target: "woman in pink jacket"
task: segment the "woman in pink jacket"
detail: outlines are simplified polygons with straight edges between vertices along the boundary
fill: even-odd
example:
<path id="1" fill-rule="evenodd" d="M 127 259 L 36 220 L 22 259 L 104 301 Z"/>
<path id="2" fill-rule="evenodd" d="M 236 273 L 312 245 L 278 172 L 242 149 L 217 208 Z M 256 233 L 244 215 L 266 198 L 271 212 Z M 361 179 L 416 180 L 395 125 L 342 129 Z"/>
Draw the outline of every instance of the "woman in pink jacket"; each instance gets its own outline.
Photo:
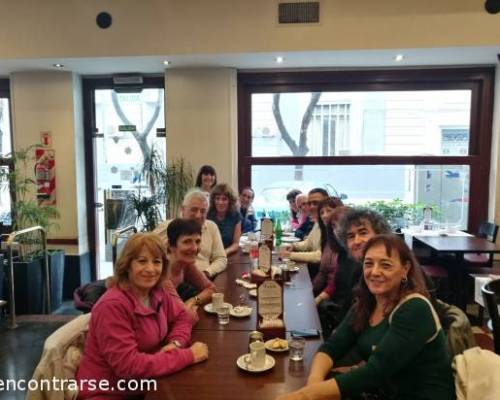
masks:
<path id="1" fill-rule="evenodd" d="M 131 380 L 148 379 L 170 374 L 208 358 L 208 349 L 205 344 L 197 342 L 190 346 L 191 330 L 191 318 L 183 305 L 163 288 L 167 273 L 166 249 L 160 236 L 149 233 L 139 233 L 132 236 L 127 242 L 116 264 L 114 275 L 110 283 L 111 287 L 100 299 L 93 308 L 84 352 L 77 375 L 80 392 L 78 399 L 121 399 L 141 394 L 135 390 L 137 382 Z"/>

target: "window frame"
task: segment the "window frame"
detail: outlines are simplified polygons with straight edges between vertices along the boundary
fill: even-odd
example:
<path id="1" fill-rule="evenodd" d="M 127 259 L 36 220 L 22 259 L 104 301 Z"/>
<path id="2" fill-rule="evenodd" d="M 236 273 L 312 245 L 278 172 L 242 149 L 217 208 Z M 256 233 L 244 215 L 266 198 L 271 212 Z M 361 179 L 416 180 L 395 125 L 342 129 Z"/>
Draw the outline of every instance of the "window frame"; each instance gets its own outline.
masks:
<path id="1" fill-rule="evenodd" d="M 9 79 L 0 79 L 0 98 L 7 98 L 9 101 L 9 114 L 10 128 L 11 142 L 13 146 L 13 140 L 12 117 L 12 112 L 10 92 L 10 83 Z M 0 156 L 0 167 L 6 167 L 12 170 L 13 166 L 12 160 L 10 157 L 6 157 Z M 9 233 L 12 231 L 12 225 L 3 225 L 1 228 L 0 234 Z M 12 188 L 9 188 L 11 193 L 10 192 L 11 199 L 15 202 L 15 194 L 12 190 Z M 13 210 L 14 202 L 11 205 L 11 219 L 14 219 Z"/>
<path id="2" fill-rule="evenodd" d="M 487 220 L 491 153 L 494 77 L 495 67 L 451 68 L 392 70 L 333 71 L 257 72 L 240 72 L 237 77 L 238 85 L 238 174 L 239 188 L 251 185 L 251 166 L 256 165 L 363 165 L 386 164 L 401 165 L 405 164 L 424 165 L 470 165 L 470 188 L 468 226 L 469 231 L 476 231 L 480 223 Z M 251 94 L 264 93 L 347 91 L 406 91 L 426 90 L 471 90 L 471 103 L 469 152 L 467 156 L 311 156 L 252 157 L 251 117 Z"/>

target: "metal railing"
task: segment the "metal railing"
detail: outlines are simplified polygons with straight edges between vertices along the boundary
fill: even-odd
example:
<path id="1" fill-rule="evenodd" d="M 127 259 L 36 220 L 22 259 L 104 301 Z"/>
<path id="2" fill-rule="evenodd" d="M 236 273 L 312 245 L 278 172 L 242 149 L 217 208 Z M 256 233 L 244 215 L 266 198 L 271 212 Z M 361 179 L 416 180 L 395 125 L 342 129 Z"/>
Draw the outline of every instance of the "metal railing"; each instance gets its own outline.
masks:
<path id="1" fill-rule="evenodd" d="M 19 237 L 33 232 L 40 231 L 42 238 L 43 259 L 44 267 L 43 269 L 45 282 L 45 294 L 46 308 L 45 310 L 47 314 L 51 314 L 51 302 L 50 279 L 47 248 L 47 237 L 46 230 L 40 226 L 36 226 L 13 232 L 9 234 L 6 242 L 7 248 L 8 271 L 10 299 L 9 309 L 10 319 L 9 328 L 14 330 L 17 326 L 16 322 L 15 301 L 15 291 L 14 272 L 13 249 L 14 240 Z"/>
<path id="2" fill-rule="evenodd" d="M 123 228 L 113 233 L 112 240 L 112 258 L 113 268 L 114 268 L 117 257 L 117 247 L 118 241 L 119 239 L 124 237 L 123 234 L 132 231 L 137 234 L 137 229 L 135 225 L 130 225 L 128 226 Z"/>

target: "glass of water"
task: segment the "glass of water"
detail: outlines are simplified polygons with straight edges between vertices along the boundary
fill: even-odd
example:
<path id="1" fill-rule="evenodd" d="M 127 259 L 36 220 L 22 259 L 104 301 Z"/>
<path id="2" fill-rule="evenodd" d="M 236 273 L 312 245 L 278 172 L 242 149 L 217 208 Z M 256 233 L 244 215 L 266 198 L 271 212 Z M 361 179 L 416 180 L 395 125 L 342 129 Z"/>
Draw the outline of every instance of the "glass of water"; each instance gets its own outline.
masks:
<path id="1" fill-rule="evenodd" d="M 304 338 L 302 337 L 292 337 L 289 342 L 289 356 L 292 361 L 302 361 L 304 357 L 304 351 L 306 342 Z"/>
<path id="2" fill-rule="evenodd" d="M 218 308 L 217 307 L 218 323 L 221 325 L 225 325 L 229 323 L 230 315 L 230 310 L 229 306 L 225 305 L 222 306 Z"/>

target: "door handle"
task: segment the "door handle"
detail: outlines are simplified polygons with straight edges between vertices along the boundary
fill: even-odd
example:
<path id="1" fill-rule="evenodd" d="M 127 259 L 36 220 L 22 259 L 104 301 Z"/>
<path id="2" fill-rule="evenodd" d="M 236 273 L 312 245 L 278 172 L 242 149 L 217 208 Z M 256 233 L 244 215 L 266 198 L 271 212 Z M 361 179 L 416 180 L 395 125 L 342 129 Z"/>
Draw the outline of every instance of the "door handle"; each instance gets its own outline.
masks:
<path id="1" fill-rule="evenodd" d="M 95 208 L 101 209 L 102 207 L 103 209 L 104 204 L 102 203 L 96 203 L 94 204 Z"/>

